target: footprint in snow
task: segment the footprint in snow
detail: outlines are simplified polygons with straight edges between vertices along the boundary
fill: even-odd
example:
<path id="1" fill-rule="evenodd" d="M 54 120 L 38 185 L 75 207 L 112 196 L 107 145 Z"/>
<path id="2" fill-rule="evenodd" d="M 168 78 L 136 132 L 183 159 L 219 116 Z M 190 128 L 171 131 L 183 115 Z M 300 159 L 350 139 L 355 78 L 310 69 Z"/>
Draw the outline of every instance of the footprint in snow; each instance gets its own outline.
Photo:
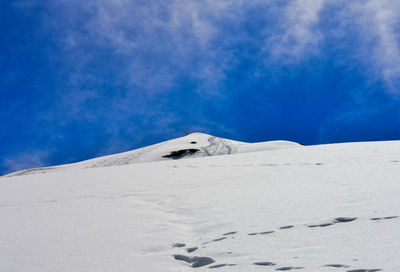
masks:
<path id="1" fill-rule="evenodd" d="M 289 226 L 283 226 L 279 228 L 281 229 L 289 229 L 294 227 L 294 225 L 287 225 Z"/>
<path id="2" fill-rule="evenodd" d="M 276 231 L 265 231 L 263 232 L 258 232 L 248 233 L 247 235 L 251 236 L 258 235 L 265 235 L 274 233 Z"/>
<path id="3" fill-rule="evenodd" d="M 263 266 L 274 266 L 277 264 L 270 262 L 257 262 L 255 263 L 254 264 L 254 265 Z"/>
<path id="4" fill-rule="evenodd" d="M 176 260 L 183 261 L 189 264 L 190 264 L 191 267 L 195 268 L 205 266 L 215 262 L 215 260 L 209 257 L 199 257 L 197 256 L 191 257 L 183 255 L 173 255 L 174 259 Z"/>
<path id="5" fill-rule="evenodd" d="M 174 248 L 180 248 L 186 246 L 186 244 L 184 243 L 175 243 L 171 246 Z"/>
<path id="6" fill-rule="evenodd" d="M 303 267 L 291 267 L 287 266 L 289 267 L 280 267 L 275 270 L 278 271 L 283 271 L 294 270 L 303 269 Z M 270 262 L 257 262 L 255 263 L 254 264 L 254 265 L 261 266 L 276 266 L 276 263 Z"/>
<path id="7" fill-rule="evenodd" d="M 263 231 L 265 232 L 261 232 L 258 234 L 262 235 L 271 234 L 275 232 L 273 231 Z"/>
<path id="8" fill-rule="evenodd" d="M 353 270 L 347 270 L 347 272 L 374 272 L 381 271 L 381 269 L 357 269 Z"/>
<path id="9" fill-rule="evenodd" d="M 308 225 L 309 228 L 324 227 L 332 226 L 333 225 L 339 223 L 346 223 L 351 222 L 357 219 L 356 217 L 340 217 L 336 218 L 331 222 L 324 223 L 320 224 L 316 224 Z"/>
<path id="10" fill-rule="evenodd" d="M 228 232 L 223 234 L 223 236 L 233 235 L 237 233 L 237 231 L 231 231 L 233 232 Z"/>
<path id="11" fill-rule="evenodd" d="M 191 253 L 197 250 L 199 248 L 197 247 L 189 247 L 191 248 L 187 248 L 186 251 L 189 253 Z"/>
<path id="12" fill-rule="evenodd" d="M 219 237 L 221 238 L 217 238 L 210 241 L 203 242 L 201 245 L 205 245 L 211 243 L 212 242 L 216 242 L 224 240 L 228 238 L 229 237 Z"/>
<path id="13" fill-rule="evenodd" d="M 344 223 L 351 222 L 357 219 L 357 217 L 339 217 L 337 218 L 332 222 L 337 223 Z"/>
<path id="14" fill-rule="evenodd" d="M 302 269 L 305 267 L 279 267 L 281 268 L 277 268 L 276 271 L 284 271 L 295 270 Z"/>
<path id="15" fill-rule="evenodd" d="M 310 225 L 307 227 L 311 228 L 320 227 L 325 227 L 333 225 L 333 223 L 324 223 L 322 224 Z"/>
<path id="16" fill-rule="evenodd" d="M 348 268 L 349 266 L 341 264 L 328 264 L 324 266 L 327 266 L 325 267 L 340 268 Z"/>
<path id="17" fill-rule="evenodd" d="M 394 219 L 399 217 L 397 216 L 390 216 L 386 217 L 376 217 L 369 219 L 375 221 L 383 220 Z"/>
<path id="18" fill-rule="evenodd" d="M 223 237 L 215 239 L 211 240 L 214 242 L 220 241 L 228 238 L 226 237 Z"/>
<path id="19" fill-rule="evenodd" d="M 216 264 L 218 265 L 214 265 L 207 267 L 213 269 L 215 268 L 218 268 L 228 266 L 236 266 L 236 264 Z"/>

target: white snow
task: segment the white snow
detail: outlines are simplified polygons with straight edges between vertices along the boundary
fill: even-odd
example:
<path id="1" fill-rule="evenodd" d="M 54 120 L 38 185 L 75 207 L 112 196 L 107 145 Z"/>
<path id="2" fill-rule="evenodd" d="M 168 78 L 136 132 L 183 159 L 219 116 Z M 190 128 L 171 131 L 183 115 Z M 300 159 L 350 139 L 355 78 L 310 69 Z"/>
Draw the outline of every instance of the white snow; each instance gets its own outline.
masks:
<path id="1" fill-rule="evenodd" d="M 154 162 L 172 159 L 164 156 L 171 155 L 171 152 L 183 151 L 183 155 L 174 158 L 178 159 L 222 155 L 251 152 L 299 147 L 300 145 L 296 143 L 287 141 L 274 141 L 258 143 L 248 143 L 229 140 L 202 133 L 193 133 L 184 137 L 178 138 L 157 144 L 142 148 L 122 153 L 97 158 L 77 163 L 52 167 L 39 168 L 20 171 L 7 175 L 9 176 L 28 175 L 48 172 L 61 171 L 72 168 L 88 168 L 105 167 L 130 164 L 148 162 Z M 197 150 L 191 152 L 189 150 Z"/>
<path id="2" fill-rule="evenodd" d="M 237 142 L 202 134 L 193 134 L 187 136 L 141 149 L 69 165 L 17 173 L 0 178 L 0 271 L 194 271 L 275 271 L 281 268 L 290 268 L 294 271 L 379 271 L 400 271 L 400 169 L 400 141 L 337 144 L 313 146 L 302 146 L 288 142 L 271 142 L 252 144 Z M 174 151 L 195 148 L 201 150 L 178 160 L 161 157 Z"/>

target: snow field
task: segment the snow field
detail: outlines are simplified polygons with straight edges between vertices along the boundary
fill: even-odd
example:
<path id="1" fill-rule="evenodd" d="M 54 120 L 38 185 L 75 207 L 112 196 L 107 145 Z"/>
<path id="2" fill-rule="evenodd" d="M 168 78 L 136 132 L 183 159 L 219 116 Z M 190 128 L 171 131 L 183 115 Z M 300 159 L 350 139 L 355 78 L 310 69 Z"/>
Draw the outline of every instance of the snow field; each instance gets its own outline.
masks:
<path id="1" fill-rule="evenodd" d="M 157 161 L 108 167 L 82 167 L 86 162 L 71 166 L 58 167 L 56 171 L 47 171 L 0 178 L 0 271 L 194 271 L 333 271 L 400 271 L 400 207 L 398 198 L 400 191 L 400 142 L 375 142 L 327 145 L 256 151 L 217 156 L 195 157 L 188 159 Z"/>

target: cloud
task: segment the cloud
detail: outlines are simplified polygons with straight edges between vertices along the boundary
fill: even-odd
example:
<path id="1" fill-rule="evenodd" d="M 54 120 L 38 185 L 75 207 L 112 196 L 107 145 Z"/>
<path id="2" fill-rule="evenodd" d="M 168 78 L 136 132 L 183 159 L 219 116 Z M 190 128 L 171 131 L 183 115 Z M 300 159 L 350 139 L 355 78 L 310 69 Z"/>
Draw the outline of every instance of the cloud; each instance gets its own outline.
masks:
<path id="1" fill-rule="evenodd" d="M 345 62 L 342 67 L 353 64 L 372 81 L 383 81 L 387 92 L 398 93 L 400 65 L 399 30 L 400 3 L 388 0 L 358 0 L 352 1 L 316 0 L 260 1 L 215 1 L 175 0 L 165 1 L 103 0 L 63 1 L 48 1 L 39 5 L 44 8 L 41 34 L 46 33 L 54 46 L 49 52 L 49 60 L 54 66 L 60 78 L 57 88 L 59 103 L 40 116 L 48 116 L 54 113 L 61 115 L 53 118 L 65 122 L 105 120 L 111 138 L 117 140 L 121 127 L 131 127 L 135 124 L 135 129 L 150 123 L 158 127 L 155 131 L 169 131 L 186 120 L 197 119 L 199 128 L 216 122 L 200 111 L 180 111 L 181 107 L 203 108 L 211 100 L 217 100 L 213 107 L 228 107 L 226 102 L 232 95 L 232 90 L 243 81 L 244 90 L 251 85 L 254 78 L 263 80 L 262 85 L 290 79 L 290 72 L 280 74 L 281 67 L 299 71 L 304 64 L 312 66 L 315 59 L 336 63 Z M 43 1 L 20 1 L 20 8 L 30 8 L 36 6 Z M 166 121 L 152 123 L 157 118 Z M 334 36 L 334 43 L 328 44 Z M 265 88 L 265 92 L 272 90 Z"/>
<path id="2" fill-rule="evenodd" d="M 114 82 L 105 82 L 111 85 L 124 84 L 129 92 L 134 92 L 146 97 L 157 95 L 170 92 L 175 87 L 176 81 L 183 77 L 189 77 L 197 82 L 194 87 L 211 95 L 217 93 L 218 85 L 224 78 L 224 70 L 228 68 L 231 58 L 217 46 L 211 42 L 218 34 L 218 29 L 212 21 L 214 16 L 220 16 L 224 9 L 229 8 L 228 4 L 215 4 L 210 1 L 201 4 L 195 1 L 148 1 L 144 3 L 139 1 L 113 1 L 109 0 L 99 1 L 93 0 L 82 2 L 74 2 L 66 1 L 48 6 L 51 11 L 45 21 L 45 26 L 55 33 L 55 41 L 60 47 L 65 55 L 73 56 L 68 60 L 62 60 L 68 71 L 67 76 L 67 82 L 74 87 L 77 83 L 76 78 L 80 78 L 80 87 L 88 82 L 112 80 L 97 75 L 98 71 L 92 64 L 105 65 L 114 73 Z M 90 94 L 85 96 L 80 89 L 79 96 L 91 98 Z M 76 108 L 82 103 L 78 102 Z"/>
<path id="3" fill-rule="evenodd" d="M 285 1 L 279 4 L 259 1 L 190 1 L 174 0 L 168 1 L 90 0 L 82 2 L 76 1 L 46 2 L 48 11 L 43 25 L 54 33 L 55 41 L 70 59 L 62 61 L 74 67 L 72 77 L 77 73 L 90 77 L 87 67 L 102 58 L 110 58 L 118 64 L 119 80 L 131 85 L 137 90 L 155 95 L 169 91 L 180 77 L 185 76 L 197 81 L 196 90 L 206 96 L 220 95 L 223 90 L 221 83 L 238 60 L 232 48 L 260 39 L 264 59 L 274 60 L 273 64 L 267 61 L 267 65 L 291 65 L 314 56 L 322 56 L 326 53 L 320 50 L 326 38 L 340 31 L 344 40 L 346 35 L 354 35 L 348 30 L 349 25 L 356 27 L 363 52 L 368 51 L 373 54 L 360 56 L 360 61 L 365 63 L 366 70 L 373 66 L 375 74 L 386 82 L 389 90 L 395 93 L 398 79 L 400 58 L 398 30 L 400 9 L 400 4 L 391 0 L 346 1 L 324 0 L 297 0 Z M 252 37 L 255 33 L 246 33 L 246 26 L 252 22 L 264 35 Z M 266 20 L 250 17 L 255 8 L 264 11 Z M 338 25 L 329 29 L 323 24 L 336 16 Z M 19 6 L 28 8 L 36 5 L 37 1 L 20 1 Z"/>
<path id="4" fill-rule="evenodd" d="M 48 156 L 47 152 L 41 151 L 39 151 L 35 150 L 37 151 L 32 151 L 21 153 L 16 154 L 10 157 L 3 159 L 1 163 L 1 169 L 2 169 L 4 173 L 9 173 L 21 170 L 32 168 L 40 167 L 46 165 L 46 159 Z"/>
<path id="5" fill-rule="evenodd" d="M 283 15 L 271 33 L 266 39 L 266 45 L 263 52 L 279 65 L 296 65 L 298 61 L 307 60 L 311 57 L 329 57 L 330 52 L 320 51 L 327 39 L 340 37 L 336 41 L 336 48 L 340 50 L 347 50 L 347 52 L 353 52 L 357 62 L 363 64 L 362 68 L 366 73 L 370 73 L 371 80 L 381 80 L 389 93 L 396 94 L 400 93 L 400 3 L 396 1 L 385 0 L 351 1 L 319 0 L 294 0 L 289 2 L 284 7 Z M 350 45 L 347 40 L 354 40 Z"/>
<path id="6" fill-rule="evenodd" d="M 399 37 L 400 30 L 399 26 L 400 20 L 400 3 L 396 1 L 384 0 L 370 0 L 353 4 L 351 9 L 354 14 L 358 15 L 357 20 L 360 26 L 360 30 L 364 33 L 363 37 L 365 44 L 373 44 L 371 54 L 363 57 L 369 58 L 368 64 L 373 67 L 373 71 L 378 77 L 384 81 L 388 90 L 393 93 L 400 93 L 400 35 Z"/>
<path id="7" fill-rule="evenodd" d="M 273 58 L 280 61 L 285 60 L 289 62 L 308 57 L 312 54 L 318 54 L 318 48 L 322 38 L 322 30 L 317 27 L 320 20 L 320 13 L 324 6 L 326 0 L 293 0 L 288 3 L 284 10 L 280 21 L 280 25 L 278 25 L 279 33 L 267 38 L 267 50 L 270 51 Z"/>

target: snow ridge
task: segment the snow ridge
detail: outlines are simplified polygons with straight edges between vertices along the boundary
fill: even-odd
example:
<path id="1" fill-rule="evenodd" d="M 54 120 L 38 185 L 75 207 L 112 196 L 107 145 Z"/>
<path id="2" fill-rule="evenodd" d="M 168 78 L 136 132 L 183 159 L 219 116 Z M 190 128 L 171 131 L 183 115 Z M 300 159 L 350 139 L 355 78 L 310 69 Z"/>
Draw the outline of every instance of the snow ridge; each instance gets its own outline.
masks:
<path id="1" fill-rule="evenodd" d="M 230 140 L 202 133 L 193 133 L 186 136 L 174 139 L 138 149 L 117 154 L 100 157 L 76 163 L 52 167 L 44 167 L 19 171 L 5 176 L 12 176 L 27 175 L 45 173 L 49 171 L 57 171 L 61 169 L 65 170 L 69 168 L 89 168 L 108 167 L 126 165 L 140 163 L 161 161 L 175 159 L 183 159 L 199 157 L 204 157 L 242 153 L 289 148 L 302 146 L 296 143 L 285 141 L 274 141 L 258 143 L 248 143 Z"/>

